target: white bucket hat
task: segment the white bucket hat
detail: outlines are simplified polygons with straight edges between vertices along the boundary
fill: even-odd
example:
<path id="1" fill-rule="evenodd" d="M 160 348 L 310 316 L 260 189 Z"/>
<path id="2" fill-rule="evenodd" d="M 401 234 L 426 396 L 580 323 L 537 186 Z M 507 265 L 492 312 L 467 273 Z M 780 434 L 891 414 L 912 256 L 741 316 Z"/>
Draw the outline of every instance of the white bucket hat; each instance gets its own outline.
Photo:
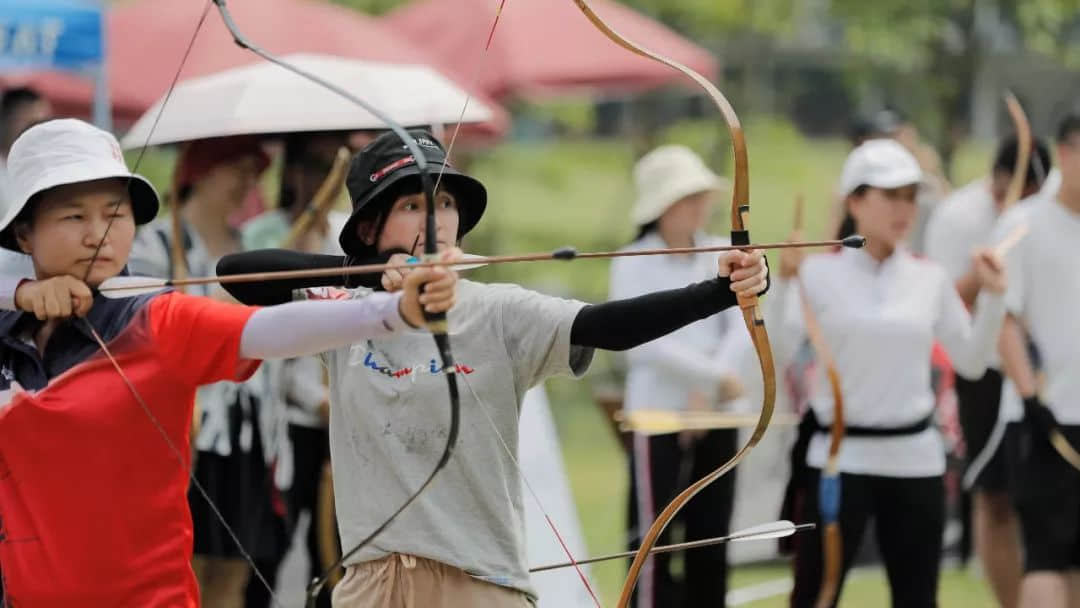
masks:
<path id="1" fill-rule="evenodd" d="M 921 168 L 914 156 L 900 143 L 892 139 L 873 139 L 865 142 L 850 153 L 844 164 L 840 180 L 840 197 L 846 197 L 863 185 L 877 188 L 890 189 L 910 185 L 916 185 L 922 182 L 923 176 Z"/>
<path id="2" fill-rule="evenodd" d="M 698 155 L 688 148 L 680 145 L 664 145 L 653 150 L 640 159 L 634 167 L 633 174 L 637 196 L 631 215 L 635 224 L 641 226 L 657 220 L 669 208 L 684 197 L 701 192 L 722 190 L 728 187 L 728 182 L 709 169 Z"/>
<path id="3" fill-rule="evenodd" d="M 77 119 L 54 119 L 32 126 L 20 135 L 12 145 L 7 160 L 9 198 L 0 202 L 0 246 L 19 251 L 9 227 L 34 195 L 57 186 L 109 178 L 126 178 L 136 224 L 143 224 L 155 219 L 159 206 L 158 194 L 148 180 L 130 172 L 124 160 L 119 144 L 112 134 Z"/>

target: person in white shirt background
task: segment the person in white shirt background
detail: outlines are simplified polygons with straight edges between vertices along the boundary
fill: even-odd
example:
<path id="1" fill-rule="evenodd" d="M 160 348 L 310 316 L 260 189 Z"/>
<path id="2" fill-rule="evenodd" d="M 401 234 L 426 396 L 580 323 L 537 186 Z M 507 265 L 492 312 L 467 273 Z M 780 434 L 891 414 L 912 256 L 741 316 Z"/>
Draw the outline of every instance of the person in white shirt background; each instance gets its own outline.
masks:
<path id="1" fill-rule="evenodd" d="M 1019 527 L 1008 485 L 1008 470 L 1002 440 L 1004 427 L 997 431 L 1003 382 L 995 351 L 991 353 L 990 366 L 982 378 L 973 381 L 957 376 L 955 383 L 965 447 L 966 471 L 964 477 L 965 488 L 973 493 L 972 522 L 975 549 L 998 603 L 1004 608 L 1014 608 L 1018 601 L 1021 570 Z M 944 267 L 964 303 L 971 309 L 981 286 L 970 253 L 979 247 L 993 245 L 992 233 L 1003 207 L 1016 164 L 1019 145 L 1015 135 L 1000 142 L 989 175 L 975 180 L 950 194 L 937 208 L 928 225 L 926 240 L 926 256 Z M 1035 139 L 1020 196 L 1025 198 L 1038 192 L 1051 165 L 1049 150 L 1043 141 Z"/>
<path id="2" fill-rule="evenodd" d="M 300 517 L 306 512 L 309 516 L 304 548 L 308 566 L 305 582 L 321 575 L 323 569 L 319 530 L 324 527 L 323 512 L 317 508 L 323 469 L 329 461 L 329 390 L 324 381 L 324 368 L 315 357 L 286 360 L 270 367 L 271 374 L 281 380 L 272 383 L 275 394 L 284 402 L 288 423 L 288 449 L 291 453 L 291 478 L 286 494 L 286 539 L 290 546 Z M 241 225 L 242 248 L 249 250 L 281 247 L 293 224 L 305 211 L 331 169 L 336 153 L 341 146 L 367 142 L 347 137 L 345 132 L 287 134 L 284 141 L 278 205 Z M 336 210 L 330 210 L 321 225 L 314 225 L 296 244 L 296 249 L 312 253 L 339 255 L 343 253 L 336 237 L 349 215 Z M 264 586 L 256 580 L 249 580 L 246 592 L 245 608 L 266 608 L 271 605 L 271 599 Z M 289 548 L 287 544 L 281 551 L 260 563 L 260 571 L 276 579 L 283 559 Z M 317 607 L 330 607 L 329 589 L 319 595 Z"/>
<path id="3" fill-rule="evenodd" d="M 283 452 L 287 439 L 283 413 L 271 401 L 271 374 L 263 367 L 244 383 L 220 382 L 199 387 L 197 397 L 194 474 L 257 563 L 267 556 L 277 556 L 285 542 L 284 519 L 274 508 L 276 487 L 270 476 L 271 466 Z M 184 271 L 188 276 L 213 276 L 218 258 L 242 250 L 239 232 L 230 227 L 226 219 L 242 205 L 270 160 L 254 135 L 197 140 L 183 144 L 173 178 L 171 213 L 179 213 L 182 248 L 174 249 L 173 216 L 162 216 L 141 228 L 134 243 L 129 268 L 133 274 L 167 278 Z M 189 492 L 194 529 L 194 567 L 200 586 L 203 605 L 209 608 L 242 607 L 251 569 L 202 496 Z M 231 302 L 232 298 L 217 284 L 190 287 L 190 293 Z"/>
<path id="4" fill-rule="evenodd" d="M 6 160 L 12 144 L 25 129 L 52 116 L 52 104 L 31 87 L 14 87 L 5 90 L 0 98 L 0 203 L 6 202 L 8 195 Z M 0 274 L 7 276 L 33 276 L 33 267 L 29 256 L 4 249 L 0 251 Z"/>
<path id="5" fill-rule="evenodd" d="M 753 350 L 738 308 L 688 325 L 661 338 L 629 350 L 624 409 L 716 410 L 732 408 L 740 389 L 738 361 Z M 726 245 L 729 239 L 703 233 L 718 193 L 728 187 L 725 180 L 713 173 L 695 153 L 684 146 L 664 145 L 646 154 L 633 169 L 637 196 L 631 215 L 639 234 L 624 250 Z M 687 485 L 728 460 L 736 451 L 737 428 L 656 435 L 634 434 L 630 465 L 629 522 L 630 548 L 637 548 L 645 531 L 663 507 Z M 635 601 L 638 607 L 723 605 L 727 587 L 727 554 L 725 545 L 688 552 L 684 557 L 684 576 L 677 582 L 667 554 L 651 558 L 641 576 Z M 609 299 L 619 300 L 708 279 L 715 273 L 718 254 L 694 254 L 675 256 L 618 257 L 612 263 Z M 687 541 L 727 535 L 734 503 L 735 478 L 733 471 L 703 491 L 687 508 L 681 521 Z"/>
<path id="6" fill-rule="evenodd" d="M 1008 425 L 1005 442 L 1022 534 L 1025 560 L 1019 600 L 1022 608 L 1062 608 L 1079 604 L 1080 596 L 1080 472 L 1065 461 L 1049 440 L 1050 433 L 1059 432 L 1071 446 L 1080 445 L 1080 321 L 1080 272 L 1077 261 L 1080 250 L 1080 113 L 1066 116 L 1058 128 L 1056 147 L 1061 180 L 1057 191 L 1047 191 L 1023 205 L 1019 221 L 1028 223 L 1029 235 L 1014 248 L 1007 260 L 1010 281 L 1006 299 L 1008 314 L 1001 335 L 1000 350 L 1002 366 L 1023 399 L 1024 421 Z M 1039 352 L 1043 382 L 1036 378 L 1028 352 L 1028 339 Z"/>
<path id="7" fill-rule="evenodd" d="M 917 218 L 916 191 L 924 176 L 915 157 L 896 141 L 881 138 L 861 144 L 846 159 L 840 182 L 846 212 L 840 237 L 858 233 L 868 238 L 866 248 L 811 256 L 802 261 L 800 254 L 786 253 L 782 268 L 798 270 L 807 298 L 841 378 L 847 437 L 840 447 L 838 466 L 842 481 L 839 523 L 842 536 L 845 576 L 871 517 L 891 588 L 892 606 L 935 607 L 945 518 L 945 445 L 932 422 L 935 400 L 931 385 L 931 353 L 935 339 L 944 346 L 960 375 L 977 378 L 985 372 L 985 353 L 992 348 L 1004 316 L 1005 275 L 996 253 L 984 249 L 972 256 L 983 292 L 974 322 L 942 267 L 914 256 L 903 244 Z M 819 366 L 807 419 L 801 428 L 808 433 L 805 458 L 795 454 L 794 462 L 805 462 L 807 469 L 793 474 L 803 493 L 801 521 L 820 522 L 818 488 L 830 441 L 828 432 L 833 416 L 833 399 L 823 366 Z M 768 307 L 775 329 L 771 334 L 778 366 L 783 366 L 806 337 L 801 297 L 791 275 L 777 281 Z M 796 546 L 795 579 L 790 605 L 797 608 L 816 606 L 823 581 L 822 539 L 820 530 L 806 534 Z"/>

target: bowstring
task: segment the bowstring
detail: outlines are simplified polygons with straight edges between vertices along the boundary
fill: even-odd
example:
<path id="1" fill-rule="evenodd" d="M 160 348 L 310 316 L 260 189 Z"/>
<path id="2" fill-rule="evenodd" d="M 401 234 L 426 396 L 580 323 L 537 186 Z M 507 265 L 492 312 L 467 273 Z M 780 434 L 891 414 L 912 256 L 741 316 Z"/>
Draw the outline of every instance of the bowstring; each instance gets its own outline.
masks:
<path id="1" fill-rule="evenodd" d="M 237 548 L 244 560 L 250 564 L 257 579 L 266 587 L 270 594 L 273 602 L 276 606 L 283 606 L 270 584 L 254 564 L 254 560 L 244 547 L 235 531 L 227 524 L 223 514 L 211 499 L 208 492 L 197 479 L 193 471 L 185 461 L 182 452 L 170 438 L 167 431 L 125 373 L 116 358 L 107 347 L 105 341 L 87 320 L 86 324 L 92 336 L 108 359 L 153 425 L 165 442 L 182 468 L 188 471 L 188 477 L 192 485 L 207 503 L 213 513 Z"/>
<path id="2" fill-rule="evenodd" d="M 267 590 L 274 606 L 283 606 L 273 588 L 257 566 L 254 560 L 245 549 L 239 538 L 207 491 L 197 479 L 194 471 L 184 459 L 182 453 L 172 440 L 125 372 L 98 332 L 86 318 L 81 318 L 102 351 L 109 360 L 141 408 L 148 417 L 187 474 L 189 481 L 206 502 L 214 516 L 235 545 L 243 558 L 251 568 L 256 578 Z M 175 89 L 198 36 L 213 5 L 213 0 L 207 0 L 164 97 L 134 163 L 126 182 L 128 192 L 149 146 L 150 142 Z M 98 257 L 118 214 L 112 213 L 91 258 L 83 278 L 84 283 L 88 280 Z M 173 214 L 179 211 L 175 208 Z"/>
<path id="3" fill-rule="evenodd" d="M 595 604 L 599 608 L 603 608 L 588 579 L 577 560 L 572 553 L 549 513 L 545 508 L 538 495 L 525 475 L 518 459 L 499 430 L 486 404 L 480 397 L 465 374 L 459 374 L 470 393 L 480 406 L 482 412 L 494 431 L 499 442 L 521 477 L 524 486 L 533 499 L 555 536 L 563 552 L 571 563 Z"/>
<path id="4" fill-rule="evenodd" d="M 524 485 L 544 517 L 568 559 L 573 565 L 595 605 L 600 608 L 601 604 L 587 577 L 570 550 L 561 533 L 546 509 L 523 471 L 517 458 L 498 429 L 486 405 L 480 398 L 465 374 L 459 374 L 469 391 L 479 404 L 481 410 L 494 431 L 499 442 L 518 471 Z M 438 191 L 462 127 L 464 119 L 483 68 L 490 56 L 490 49 L 493 42 L 495 33 L 508 0 L 500 0 L 484 45 L 479 51 L 477 60 L 466 89 L 466 98 L 447 146 L 445 155 L 435 182 L 435 190 Z"/>
<path id="5" fill-rule="evenodd" d="M 274 64 L 330 91 L 362 108 L 387 126 L 404 144 L 414 159 L 428 204 L 426 223 L 428 238 L 424 245 L 433 249 L 426 254 L 434 254 L 436 225 L 435 221 L 434 196 L 435 189 L 432 183 L 427 158 L 417 141 L 407 130 L 385 113 L 347 90 L 309 71 L 304 70 L 270 53 L 247 38 L 239 29 L 226 5 L 226 0 L 212 0 L 226 28 L 237 45 Z M 444 364 L 450 401 L 450 425 L 445 448 L 433 471 L 418 490 L 411 495 L 393 514 L 362 541 L 344 553 L 334 565 L 308 585 L 307 604 L 313 605 L 319 592 L 330 574 L 352 556 L 369 544 L 399 516 L 411 503 L 417 499 L 444 468 L 451 458 L 457 439 L 460 420 L 460 403 L 449 339 L 445 331 L 445 315 L 442 320 L 444 329 L 432 332 L 440 357 Z M 438 321 L 425 315 L 429 322 Z"/>
<path id="6" fill-rule="evenodd" d="M 473 90 L 478 86 L 481 71 L 490 55 L 489 51 L 498 25 L 507 0 L 500 0 L 497 10 L 487 37 L 486 43 L 477 54 L 479 58 L 475 63 L 475 67 L 469 80 L 466 92 L 466 98 L 447 146 L 445 155 L 435 182 L 435 190 L 438 191 L 441 181 L 448 166 L 449 160 L 453 151 L 466 114 L 473 95 Z"/>
<path id="7" fill-rule="evenodd" d="M 192 50 L 197 37 L 206 19 L 213 4 L 213 0 L 208 0 L 202 12 L 172 80 L 142 145 L 130 172 L 133 175 L 127 178 L 127 189 L 129 190 L 132 182 L 145 155 L 154 132 L 158 125 L 179 80 L 180 76 Z M 83 279 L 84 284 L 89 277 L 95 262 L 116 218 L 117 214 L 111 214 L 102 237 L 96 247 Z M 179 210 L 173 210 L 174 214 Z"/>

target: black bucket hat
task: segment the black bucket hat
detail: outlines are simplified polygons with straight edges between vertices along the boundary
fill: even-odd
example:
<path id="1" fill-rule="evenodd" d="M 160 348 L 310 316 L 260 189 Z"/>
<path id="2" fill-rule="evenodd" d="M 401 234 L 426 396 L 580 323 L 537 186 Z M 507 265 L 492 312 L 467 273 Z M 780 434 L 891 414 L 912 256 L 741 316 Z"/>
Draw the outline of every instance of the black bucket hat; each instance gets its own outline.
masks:
<path id="1" fill-rule="evenodd" d="M 339 244 L 348 255 L 359 256 L 378 253 L 374 247 L 363 242 L 357 233 L 357 223 L 362 219 L 371 217 L 393 201 L 382 201 L 380 196 L 404 179 L 415 179 L 419 188 L 419 170 L 414 158 L 403 141 L 394 132 L 387 132 L 368 144 L 352 159 L 346 182 L 353 209 L 339 236 Z M 458 171 L 447 163 L 439 186 L 454 194 L 458 201 L 460 216 L 458 238 L 464 236 L 478 223 L 486 207 L 487 197 L 486 189 L 479 181 Z M 447 156 L 442 146 L 428 131 L 411 129 L 408 134 L 416 141 L 428 164 L 428 171 L 433 181 L 437 179 Z"/>

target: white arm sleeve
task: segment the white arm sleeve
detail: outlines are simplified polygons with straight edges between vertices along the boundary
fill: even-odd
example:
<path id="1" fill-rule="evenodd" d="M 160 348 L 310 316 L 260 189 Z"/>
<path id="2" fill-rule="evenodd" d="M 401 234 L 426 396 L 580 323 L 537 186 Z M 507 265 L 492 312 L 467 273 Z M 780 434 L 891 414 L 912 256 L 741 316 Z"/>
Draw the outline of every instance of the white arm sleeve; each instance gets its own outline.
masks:
<path id="1" fill-rule="evenodd" d="M 409 327 L 398 311 L 401 293 L 391 294 L 380 292 L 360 299 L 348 300 L 294 302 L 259 309 L 250 317 L 243 330 L 240 346 L 240 357 L 248 359 L 287 358 L 306 356 L 350 345 L 362 340 L 378 338 Z"/>
<path id="2" fill-rule="evenodd" d="M 13 278 L 9 276 L 0 277 L 0 310 L 17 310 L 15 303 L 15 293 L 18 287 L 21 282 L 29 279 L 21 278 Z"/>
<path id="3" fill-rule="evenodd" d="M 978 379 L 986 372 L 988 355 L 995 347 L 1005 317 L 1005 296 L 981 291 L 978 297 L 975 318 L 972 319 L 956 292 L 950 288 L 942 289 L 942 299 L 941 314 L 935 327 L 935 334 L 948 353 L 957 374 L 969 380 Z"/>

